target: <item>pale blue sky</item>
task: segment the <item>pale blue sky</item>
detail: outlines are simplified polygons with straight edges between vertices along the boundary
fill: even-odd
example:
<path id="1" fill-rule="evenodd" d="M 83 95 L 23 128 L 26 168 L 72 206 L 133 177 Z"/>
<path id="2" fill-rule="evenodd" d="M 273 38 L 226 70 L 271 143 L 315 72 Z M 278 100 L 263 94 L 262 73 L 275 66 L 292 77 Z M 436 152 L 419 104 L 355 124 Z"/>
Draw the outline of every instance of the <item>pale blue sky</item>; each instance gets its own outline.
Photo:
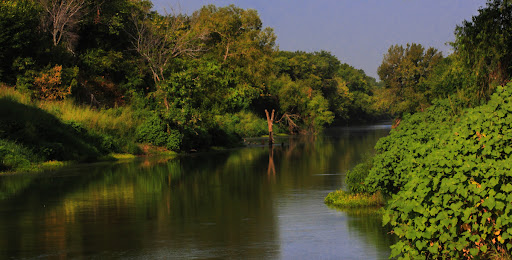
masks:
<path id="1" fill-rule="evenodd" d="M 485 6 L 486 0 L 315 0 L 179 0 L 152 0 L 156 10 L 160 11 L 171 8 L 178 9 L 189 14 L 207 4 L 214 4 L 218 6 L 224 6 L 234 4 L 239 7 L 256 9 L 261 17 L 264 26 L 274 28 L 280 50 L 294 51 L 300 50 L 309 52 L 323 50 L 329 51 L 341 61 L 363 70 L 369 75 L 378 79 L 377 69 L 389 47 L 394 44 L 419 43 L 427 47 L 432 46 L 442 51 L 444 55 L 451 53 L 451 47 L 444 44 L 454 40 L 454 28 L 478 13 L 478 7 Z"/>

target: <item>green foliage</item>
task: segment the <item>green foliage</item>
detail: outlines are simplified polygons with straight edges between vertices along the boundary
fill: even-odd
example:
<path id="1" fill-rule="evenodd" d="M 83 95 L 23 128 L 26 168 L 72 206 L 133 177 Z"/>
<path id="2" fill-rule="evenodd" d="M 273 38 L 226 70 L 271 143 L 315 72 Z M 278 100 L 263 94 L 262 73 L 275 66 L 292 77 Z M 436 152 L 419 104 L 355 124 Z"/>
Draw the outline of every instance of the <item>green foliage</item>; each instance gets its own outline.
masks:
<path id="1" fill-rule="evenodd" d="M 300 80 L 296 81 L 292 81 L 287 77 L 283 77 L 280 79 L 283 83 L 282 87 L 279 90 L 279 104 L 281 108 L 291 114 L 297 115 L 297 120 L 296 124 L 302 125 L 302 128 L 311 133 L 320 132 L 324 125 L 331 124 L 335 116 L 329 109 L 329 102 L 323 97 L 321 92 L 312 88 L 308 83 L 308 81 Z"/>
<path id="2" fill-rule="evenodd" d="M 258 137 L 263 135 L 268 134 L 268 128 L 266 120 L 265 120 L 250 112 L 242 111 L 234 114 L 230 114 L 220 115 L 215 116 L 215 120 L 220 127 L 226 131 L 235 133 L 239 136 L 248 137 Z"/>
<path id="3" fill-rule="evenodd" d="M 322 130 L 324 125 L 327 125 L 333 122 L 334 116 L 332 112 L 328 110 L 328 101 L 321 95 L 315 95 L 312 99 L 307 102 L 307 110 L 305 120 L 304 120 L 306 125 L 310 127 L 309 132 L 313 133 L 318 132 Z"/>
<path id="4" fill-rule="evenodd" d="M 353 194 L 362 193 L 368 193 L 368 188 L 366 184 L 365 185 L 365 180 L 369 174 L 369 172 L 373 165 L 372 156 L 363 162 L 357 165 L 346 173 L 346 178 L 345 182 L 347 186 L 348 191 Z"/>
<path id="5" fill-rule="evenodd" d="M 415 114 L 405 116 L 396 128 L 392 130 L 389 136 L 380 139 L 375 148 L 377 152 L 373 160 L 373 166 L 365 182 L 368 186 L 369 191 L 373 192 L 380 189 L 384 194 L 388 195 L 397 193 L 409 180 L 411 174 L 416 168 L 421 166 L 420 160 L 429 154 L 439 146 L 440 138 L 455 121 L 458 114 L 457 104 L 449 99 L 437 101 L 424 112 L 419 112 Z"/>
<path id="6" fill-rule="evenodd" d="M 30 170 L 32 166 L 31 162 L 36 162 L 41 161 L 41 158 L 36 155 L 29 149 L 13 142 L 8 140 L 0 139 L 0 172 L 11 171 L 26 171 Z"/>
<path id="7" fill-rule="evenodd" d="M 329 52 L 280 52 L 275 47 L 276 36 L 271 28 L 265 28 L 256 10 L 239 8 L 233 5 L 222 7 L 208 5 L 190 15 L 184 14 L 162 15 L 151 10 L 153 4 L 149 1 L 114 0 L 101 2 L 86 0 L 80 11 L 56 31 L 50 29 L 62 21 L 52 20 L 50 12 L 44 8 L 45 2 L 22 0 L 0 2 L 0 83 L 16 84 L 15 89 L 34 100 L 22 103 L 34 109 L 40 108 L 53 115 L 59 122 L 56 127 L 70 130 L 70 143 L 80 143 L 77 150 L 89 152 L 83 154 L 70 152 L 67 141 L 60 142 L 53 139 L 35 148 L 38 124 L 25 128 L 14 142 L 47 159 L 60 158 L 92 160 L 109 152 L 140 152 L 135 142 L 139 141 L 166 147 L 175 151 L 204 148 L 211 146 L 232 146 L 238 144 L 241 136 L 259 136 L 268 133 L 263 111 L 276 109 L 276 120 L 287 114 L 289 124 L 299 126 L 289 128 L 291 132 L 316 133 L 332 123 L 335 117 L 345 121 L 350 116 L 361 118 L 363 113 L 374 113 L 371 109 L 374 82 L 361 71 L 344 64 Z M 24 128 L 14 119 L 5 126 L 8 132 Z M 284 124 L 275 124 L 276 132 L 285 128 Z"/>
<path id="8" fill-rule="evenodd" d="M 113 72 L 121 70 L 118 66 L 120 66 L 123 60 L 123 53 L 116 51 L 106 51 L 102 49 L 88 49 L 86 53 L 82 54 L 81 59 L 83 63 L 85 68 L 92 74 L 101 75 L 107 75 Z"/>
<path id="9" fill-rule="evenodd" d="M 324 94 L 330 101 L 331 106 L 333 106 L 330 110 L 335 113 L 337 121 L 346 122 L 366 122 L 378 119 L 383 117 L 383 114 L 375 104 L 378 103 L 376 93 L 379 89 L 379 88 L 375 79 L 366 75 L 363 70 L 358 70 L 347 64 L 342 64 L 337 73 L 338 91 L 344 91 L 345 95 L 340 95 Z M 324 92 L 329 89 L 325 83 L 323 89 Z M 336 99 L 332 101 L 331 100 L 334 96 Z M 345 85 L 347 89 L 343 88 Z"/>
<path id="10" fill-rule="evenodd" d="M 417 111 L 422 110 L 428 106 L 430 102 L 424 94 L 425 90 L 422 83 L 429 75 L 442 58 L 442 54 L 436 49 L 432 47 L 426 50 L 422 45 L 413 43 L 414 44 L 407 44 L 406 48 L 400 45 L 391 46 L 378 69 L 379 76 L 384 83 L 385 91 L 381 97 L 384 106 L 393 114 L 400 115 Z"/>
<path id="11" fill-rule="evenodd" d="M 38 46 L 39 36 L 34 29 L 38 27 L 40 19 L 40 11 L 34 1 L 25 0 L 13 1 L 0 1 L 0 61 L 0 82 L 14 83 L 16 78 L 12 66 L 15 60 L 21 58 L 27 58 L 35 55 L 35 50 L 34 46 Z"/>
<path id="12" fill-rule="evenodd" d="M 464 91 L 469 86 L 473 85 L 474 80 L 469 73 L 459 56 L 452 54 L 444 59 L 436 65 L 430 75 L 421 83 L 424 85 L 425 93 L 428 100 L 441 99 L 446 98 L 455 93 Z M 468 99 L 472 98 L 470 95 Z"/>
<path id="13" fill-rule="evenodd" d="M 175 151 L 179 151 L 181 146 L 181 142 L 183 137 L 179 131 L 171 129 L 169 127 L 160 117 L 157 113 L 151 113 L 151 115 L 137 128 L 136 133 L 136 137 L 139 142 L 151 143 L 151 144 L 159 146 L 164 146 L 171 150 Z"/>
<path id="14" fill-rule="evenodd" d="M 476 100 L 481 99 L 487 99 L 493 93 L 494 87 L 508 82 L 512 73 L 512 31 L 508 28 L 512 28 L 512 6 L 509 1 L 499 0 L 487 1 L 486 6 L 478 10 L 478 15 L 472 17 L 471 21 L 465 20 L 455 31 L 456 38 L 453 44 L 456 53 L 461 59 L 465 69 L 471 76 L 474 80 L 471 85 L 466 86 L 468 95 Z"/>
<path id="15" fill-rule="evenodd" d="M 478 107 L 466 109 L 457 120 L 449 120 L 446 110 L 437 105 L 423 115 L 413 116 L 401 123 L 389 138 L 384 139 L 378 146 L 382 154 L 376 157 L 369 179 L 379 183 L 380 187 L 395 194 L 390 202 L 384 217 L 384 223 L 390 223 L 393 227 L 393 231 L 401 240 L 392 247 L 392 257 L 407 258 L 450 258 L 455 259 L 475 257 L 488 258 L 491 251 L 512 253 L 512 221 L 509 214 L 512 209 L 511 183 L 512 179 L 512 124 L 512 83 L 504 87 L 498 87 L 487 104 Z M 413 125 L 418 125 L 419 130 L 412 130 Z M 435 126 L 426 127 L 425 122 Z M 374 170 L 376 166 L 384 170 Z M 382 155 L 390 156 L 385 159 Z"/>
<path id="16" fill-rule="evenodd" d="M 278 106 L 277 110 L 284 114 L 293 115 L 302 131 L 315 133 L 320 131 L 325 126 L 334 122 L 341 123 L 349 121 L 362 121 L 373 118 L 379 114 L 374 107 L 375 101 L 372 97 L 376 88 L 376 83 L 374 79 L 365 75 L 363 71 L 354 68 L 347 64 L 341 64 L 337 58 L 328 52 L 324 51 L 311 53 L 301 52 L 289 52 L 281 51 L 274 59 L 274 67 L 276 78 L 269 86 L 266 99 L 269 104 L 266 108 Z"/>

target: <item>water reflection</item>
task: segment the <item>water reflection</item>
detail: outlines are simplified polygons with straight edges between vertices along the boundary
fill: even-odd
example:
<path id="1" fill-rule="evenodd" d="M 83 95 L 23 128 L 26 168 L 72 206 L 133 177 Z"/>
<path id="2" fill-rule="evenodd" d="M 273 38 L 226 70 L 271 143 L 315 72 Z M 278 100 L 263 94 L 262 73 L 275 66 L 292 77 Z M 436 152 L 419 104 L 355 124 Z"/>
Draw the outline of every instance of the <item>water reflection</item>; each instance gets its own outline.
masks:
<path id="1" fill-rule="evenodd" d="M 323 256 L 327 258 L 386 258 L 388 253 L 389 238 L 385 230 L 380 229 L 380 218 L 332 210 L 323 205 L 323 198 L 328 192 L 341 187 L 344 173 L 370 151 L 377 139 L 387 133 L 386 129 L 332 130 L 324 136 L 308 136 L 288 138 L 276 138 L 276 143 L 284 145 L 254 147 L 221 152 L 192 155 L 168 161 L 156 158 L 147 158 L 128 163 L 86 165 L 49 173 L 0 176 L 0 258 L 21 258 L 44 257 L 57 258 L 84 257 L 113 258 L 135 257 L 154 258 L 287 258 Z"/>

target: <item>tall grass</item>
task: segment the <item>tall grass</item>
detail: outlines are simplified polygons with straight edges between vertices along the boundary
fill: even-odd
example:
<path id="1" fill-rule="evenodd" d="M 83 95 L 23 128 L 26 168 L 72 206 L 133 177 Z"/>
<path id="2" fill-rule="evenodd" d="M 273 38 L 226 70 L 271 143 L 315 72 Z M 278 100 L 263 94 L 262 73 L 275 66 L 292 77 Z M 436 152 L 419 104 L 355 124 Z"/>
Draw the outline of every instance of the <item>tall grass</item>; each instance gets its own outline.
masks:
<path id="1" fill-rule="evenodd" d="M 139 117 L 130 107 L 126 107 L 106 109 L 96 109 L 86 106 L 76 105 L 72 100 L 56 101 L 41 101 L 31 100 L 30 96 L 20 93 L 13 88 L 4 85 L 0 85 L 0 98 L 5 97 L 14 101 L 27 105 L 38 107 L 55 116 L 64 122 L 76 122 L 86 128 L 101 134 L 106 134 L 117 135 L 127 137 L 134 137 L 135 129 L 143 122 L 144 118 Z"/>
<path id="2" fill-rule="evenodd" d="M 65 122 L 76 122 L 86 128 L 101 134 L 106 134 L 120 136 L 127 138 L 134 138 L 136 127 L 143 122 L 143 118 L 137 117 L 133 110 L 128 107 L 105 109 L 95 109 L 85 106 L 75 105 L 70 99 L 58 102 L 40 102 L 38 106 L 59 118 Z"/>
<path id="3" fill-rule="evenodd" d="M 16 91 L 13 87 L 9 87 L 1 83 L 0 84 L 0 98 L 7 98 L 20 103 L 25 104 L 27 105 L 31 103 L 31 99 L 29 95 L 25 95 Z"/>
<path id="4" fill-rule="evenodd" d="M 29 95 L 18 92 L 13 88 L 0 84 L 0 171 L 24 171 L 38 168 L 44 161 L 55 160 L 88 161 L 95 160 L 104 156 L 109 153 L 129 153 L 138 154 L 140 150 L 135 141 L 136 128 L 142 123 L 144 117 L 138 116 L 135 111 L 128 107 L 109 109 L 93 109 L 89 107 L 74 104 L 72 100 L 56 101 L 46 101 L 32 100 Z"/>

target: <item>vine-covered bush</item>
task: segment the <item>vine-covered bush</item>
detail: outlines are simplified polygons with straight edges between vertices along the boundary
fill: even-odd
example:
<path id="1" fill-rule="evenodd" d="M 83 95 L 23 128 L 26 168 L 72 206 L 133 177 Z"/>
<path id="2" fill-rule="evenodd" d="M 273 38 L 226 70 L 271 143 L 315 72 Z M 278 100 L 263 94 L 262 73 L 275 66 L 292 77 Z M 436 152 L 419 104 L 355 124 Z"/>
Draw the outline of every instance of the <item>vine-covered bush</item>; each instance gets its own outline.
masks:
<path id="1" fill-rule="evenodd" d="M 505 88 L 500 87 L 487 104 L 467 110 L 453 126 L 440 128 L 440 124 L 432 122 L 431 130 L 439 129 L 434 135 L 428 135 L 417 132 L 415 140 L 421 135 L 430 138 L 436 138 L 436 142 L 427 142 L 421 147 L 414 143 L 415 148 L 406 152 L 420 154 L 424 156 L 410 156 L 401 163 L 389 163 L 388 166 L 396 166 L 409 171 L 407 181 L 401 181 L 404 185 L 389 203 L 384 216 L 384 222 L 393 225 L 393 231 L 401 240 L 392 247 L 392 256 L 404 259 L 415 258 L 487 258 L 512 252 L 512 90 L 512 83 Z M 412 138 L 403 138 L 404 143 Z"/>
<path id="2" fill-rule="evenodd" d="M 453 123 L 456 117 L 457 111 L 453 108 L 453 104 L 449 99 L 437 101 L 437 102 L 424 112 L 414 114 L 405 116 L 397 128 L 391 131 L 390 135 L 380 139 L 375 148 L 377 153 L 373 159 L 373 166 L 365 180 L 366 188 L 369 192 L 381 191 L 386 195 L 396 194 L 408 181 L 413 170 L 421 166 L 421 159 L 430 153 L 439 146 L 440 137 Z"/>

